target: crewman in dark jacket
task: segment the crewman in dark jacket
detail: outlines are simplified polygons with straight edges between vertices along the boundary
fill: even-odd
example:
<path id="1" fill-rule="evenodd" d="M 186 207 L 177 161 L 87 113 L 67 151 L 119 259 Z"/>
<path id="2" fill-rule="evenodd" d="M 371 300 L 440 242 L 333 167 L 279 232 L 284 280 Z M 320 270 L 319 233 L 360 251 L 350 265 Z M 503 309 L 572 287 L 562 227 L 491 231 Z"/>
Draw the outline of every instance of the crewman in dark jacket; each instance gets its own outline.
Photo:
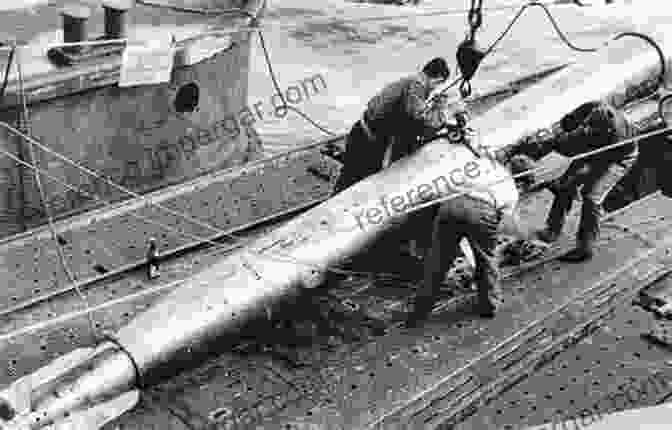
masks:
<path id="1" fill-rule="evenodd" d="M 370 100 L 362 118 L 355 123 L 346 139 L 346 148 L 343 168 L 334 190 L 336 194 L 381 169 L 385 155 L 392 138 L 405 147 L 402 152 L 397 151 L 396 159 L 415 151 L 419 146 L 419 137 L 432 135 L 447 125 L 442 111 L 435 109 L 428 109 L 426 101 L 432 91 L 447 80 L 450 75 L 450 70 L 444 58 L 435 58 L 426 64 L 418 75 L 403 78 L 387 86 L 377 95 Z"/>
<path id="2" fill-rule="evenodd" d="M 633 143 L 612 149 L 572 162 L 564 175 L 553 184 L 554 200 L 546 221 L 546 226 L 536 233 L 537 238 L 546 242 L 554 242 L 561 233 L 565 220 L 580 186 L 583 202 L 581 210 L 580 224 L 577 234 L 577 247 L 566 255 L 560 257 L 560 261 L 575 262 L 584 261 L 592 257 L 594 245 L 599 235 L 599 223 L 602 213 L 602 204 L 609 192 L 629 172 L 638 157 L 638 145 Z M 559 124 L 561 133 L 555 137 L 545 139 L 519 147 L 520 152 L 538 159 L 554 150 L 564 156 L 571 157 L 616 143 L 634 136 L 634 129 L 623 113 L 604 102 L 594 101 L 585 103 L 564 117 Z"/>

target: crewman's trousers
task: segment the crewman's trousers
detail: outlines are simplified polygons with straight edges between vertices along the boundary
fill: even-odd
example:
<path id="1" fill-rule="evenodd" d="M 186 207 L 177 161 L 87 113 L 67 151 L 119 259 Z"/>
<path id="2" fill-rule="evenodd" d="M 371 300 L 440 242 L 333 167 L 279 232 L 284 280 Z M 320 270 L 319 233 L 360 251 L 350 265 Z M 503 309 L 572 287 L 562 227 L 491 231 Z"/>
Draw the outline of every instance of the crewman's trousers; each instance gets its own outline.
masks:
<path id="1" fill-rule="evenodd" d="M 416 311 L 423 312 L 430 311 L 435 301 L 446 273 L 454 262 L 460 249 L 459 243 L 463 237 L 467 238 L 474 252 L 476 263 L 474 280 L 478 288 L 479 305 L 496 309 L 501 302 L 501 296 L 499 266 L 499 257 L 495 253 L 498 235 L 498 228 L 503 215 L 491 203 L 468 196 L 461 196 L 443 202 L 438 209 L 433 225 L 432 246 L 425 261 L 423 284 L 416 300 Z"/>
<path id="2" fill-rule="evenodd" d="M 336 194 L 369 176 L 380 171 L 389 141 L 388 139 L 374 136 L 371 140 L 358 120 L 352 128 L 346 138 L 346 147 L 344 157 L 344 163 L 332 194 Z"/>
<path id="3" fill-rule="evenodd" d="M 346 138 L 346 147 L 344 157 L 344 164 L 332 194 L 336 194 L 369 176 L 378 172 L 383 168 L 383 163 L 388 147 L 392 146 L 390 154 L 390 162 L 394 162 L 416 151 L 421 146 L 416 135 L 409 133 L 397 136 L 369 136 L 363 127 L 360 120 L 355 123 Z"/>
<path id="4" fill-rule="evenodd" d="M 561 232 L 574 199 L 578 194 L 579 187 L 581 187 L 582 204 L 579 228 L 577 234 L 577 245 L 581 248 L 590 250 L 599 236 L 599 222 L 603 212 L 602 204 L 611 190 L 626 175 L 636 162 L 637 155 L 631 155 L 619 161 L 608 163 L 598 161 L 594 162 L 580 160 L 572 162 L 566 173 L 554 183 L 555 198 L 546 221 L 547 229 L 556 236 Z"/>

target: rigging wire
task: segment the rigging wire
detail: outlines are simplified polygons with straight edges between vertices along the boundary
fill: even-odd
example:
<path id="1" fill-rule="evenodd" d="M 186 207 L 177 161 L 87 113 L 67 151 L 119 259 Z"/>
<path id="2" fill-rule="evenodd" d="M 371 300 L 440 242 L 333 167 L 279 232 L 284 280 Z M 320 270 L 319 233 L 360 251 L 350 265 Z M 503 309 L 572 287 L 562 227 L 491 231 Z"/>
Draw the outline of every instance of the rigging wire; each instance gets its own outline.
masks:
<path id="1" fill-rule="evenodd" d="M 498 38 L 496 38 L 486 50 L 486 55 L 492 52 L 492 51 L 511 30 L 519 18 L 520 18 L 527 8 L 535 6 L 541 7 L 559 37 L 566 45 L 574 51 L 587 53 L 599 51 L 600 47 L 594 47 L 588 48 L 580 47 L 572 43 L 567 36 L 562 30 L 554 17 L 548 8 L 546 4 L 536 1 L 531 1 L 523 6 L 510 22 Z"/>
<path id="2" fill-rule="evenodd" d="M 33 170 L 35 183 L 39 193 L 40 200 L 45 212 L 48 222 L 49 227 L 57 252 L 60 264 L 70 284 L 74 285 L 75 289 L 85 308 L 90 308 L 91 306 L 86 296 L 77 284 L 77 278 L 71 269 L 58 238 L 54 224 L 53 217 L 40 176 L 37 170 Z M 28 135 L 31 133 L 30 116 L 26 94 L 24 90 L 21 51 L 19 48 L 16 52 L 16 63 L 19 88 L 20 101 L 21 105 L 19 115 L 20 126 Z M 97 341 L 96 326 L 92 313 L 87 313 L 94 344 Z M 28 146 L 30 158 L 36 167 L 40 164 L 36 155 L 34 146 L 30 141 Z"/>
<path id="3" fill-rule="evenodd" d="M 262 48 L 266 64 L 274 87 L 283 105 L 279 107 L 276 107 L 276 113 L 278 108 L 283 108 L 295 112 L 316 128 L 330 136 L 337 136 L 338 134 L 326 128 L 318 123 L 305 113 L 293 106 L 288 105 L 285 97 L 280 88 L 276 75 L 275 75 L 269 53 L 264 40 L 263 32 L 259 29 L 258 34 L 260 44 Z"/>
<path id="4" fill-rule="evenodd" d="M 641 38 L 655 48 L 661 60 L 661 69 L 658 86 L 669 90 L 665 83 L 664 78 L 666 74 L 666 59 L 661 49 L 655 41 L 648 36 L 637 32 L 623 32 L 613 38 L 602 43 L 600 47 L 583 48 L 573 44 L 562 30 L 545 3 L 537 1 L 532 1 L 523 5 L 501 34 L 496 38 L 484 52 L 479 52 L 474 46 L 476 33 L 482 24 L 482 0 L 471 0 L 471 7 L 467 14 L 470 27 L 470 34 L 464 43 L 471 44 L 471 51 L 467 54 L 476 57 L 471 59 L 474 61 L 467 73 L 463 73 L 450 84 L 441 90 L 437 95 L 441 95 L 459 83 L 460 92 L 463 98 L 470 97 L 472 90 L 470 80 L 481 62 L 492 53 L 496 46 L 504 39 L 527 8 L 537 6 L 542 8 L 558 36 L 569 48 L 578 52 L 596 52 L 603 46 L 607 45 L 612 40 L 618 40 L 623 37 L 628 36 Z M 276 92 L 283 104 L 276 109 L 281 108 L 295 112 L 317 129 L 330 136 L 337 136 L 338 134 L 321 125 L 304 112 L 292 106 L 288 105 L 277 79 L 261 28 L 258 28 L 257 32 L 271 80 Z M 427 103 L 426 111 L 431 109 L 436 97 L 432 97 Z M 460 61 L 460 54 L 458 49 L 458 64 Z M 512 6 L 508 6 L 504 9 L 512 9 Z"/>
<path id="5" fill-rule="evenodd" d="M 568 158 L 570 162 L 588 158 L 606 151 L 641 141 L 646 141 L 652 137 L 664 135 L 672 132 L 672 125 L 631 138 Z M 85 310 L 66 313 L 50 320 L 46 320 L 5 334 L 0 335 L 0 341 L 5 341 L 17 336 L 30 333 L 82 315 L 87 312 Z M 94 311 L 111 305 L 120 303 L 150 294 L 168 288 L 165 284 L 145 290 L 100 304 L 90 309 Z M 406 215 L 442 202 L 465 195 L 467 192 L 461 191 L 421 204 L 417 205 L 400 215 Z M 492 186 L 542 171 L 544 167 L 536 167 L 505 178 L 490 182 L 486 186 Z M 321 270 L 333 271 L 337 273 L 348 274 L 358 274 L 363 272 L 354 272 L 345 270 L 330 268 L 325 269 L 314 264 L 290 258 L 292 264 L 303 265 Z M 23 165 L 28 164 L 12 154 L 11 158 Z M 186 281 L 180 280 L 166 285 L 174 286 Z M 10 156 L 6 151 L 0 149 L 5 155 Z M 30 165 L 34 169 L 38 169 L 34 166 Z M 270 257 L 268 254 L 263 257 Z"/>
<path id="6" fill-rule="evenodd" d="M 473 47 L 476 33 L 482 24 L 483 0 L 471 0 L 471 7 L 468 12 L 468 20 L 470 27 L 470 34 L 465 42 L 472 43 L 471 52 L 466 56 L 473 56 L 470 70 L 458 77 L 438 94 L 443 94 L 459 83 L 460 92 L 463 98 L 470 96 L 472 90 L 470 80 L 481 62 L 488 56 L 510 31 L 527 8 L 534 6 L 541 7 L 550 21 L 555 31 L 563 42 L 573 50 L 581 52 L 595 52 L 600 48 L 582 48 L 573 44 L 562 30 L 546 5 L 538 1 L 532 1 L 522 6 L 518 12 L 503 31 L 482 54 Z M 281 108 L 293 111 L 302 117 L 317 129 L 331 136 L 336 136 L 337 134 L 321 125 L 304 112 L 288 104 L 281 90 L 270 59 L 270 55 L 266 46 L 262 30 L 258 29 L 258 33 L 266 64 L 274 87 L 283 104 Z M 620 34 L 613 39 L 617 40 L 626 35 L 641 37 L 654 46 L 661 57 L 662 68 L 661 73 L 661 86 L 664 81 L 662 78 L 665 74 L 665 59 L 660 49 L 654 41 L 647 36 L 637 33 L 629 32 Z M 432 104 L 429 100 L 426 111 L 432 108 Z M 458 49 L 458 64 L 461 58 Z M 606 45 L 608 41 L 602 44 Z"/>
<path id="7" fill-rule="evenodd" d="M 81 170 L 97 178 L 102 179 L 117 189 L 136 198 L 142 198 L 144 197 L 134 192 L 107 179 L 50 149 L 33 140 L 33 144 L 35 144 Z M 187 214 L 171 210 L 158 204 L 153 204 L 150 200 L 149 204 L 161 209 L 173 215 L 178 216 L 202 227 L 210 229 L 217 232 L 227 234 L 218 228 L 202 222 Z M 262 32 L 258 29 L 260 40 L 274 85 L 282 98 L 282 94 L 272 69 L 272 64 L 265 45 Z M 532 5 L 536 5 L 545 6 L 537 2 L 532 2 L 522 8 L 509 25 L 504 34 L 509 31 L 512 26 L 526 8 Z M 491 46 L 487 52 L 491 52 L 494 47 L 504 36 L 500 36 Z M 237 12 L 253 17 L 255 16 L 246 11 L 242 10 Z M 556 31 L 561 31 L 556 23 L 555 25 Z M 549 18 L 553 19 L 545 8 Z M 237 239 L 236 237 L 229 234 L 229 237 Z M 561 37 L 565 36 L 560 32 Z M 0 124 L 0 126 L 5 126 L 5 124 Z M 456 80 L 453 84 L 458 83 Z M 286 107 L 292 108 L 290 105 Z M 570 44 L 570 47 L 574 46 Z M 300 114 L 304 114 L 299 111 Z"/>
<path id="8" fill-rule="evenodd" d="M 117 299 L 103 303 L 94 307 L 87 304 L 87 309 L 77 311 L 73 313 L 68 313 L 61 315 L 55 319 L 49 320 L 30 326 L 24 327 L 13 333 L 0 335 L 0 340 L 6 340 L 24 334 L 28 334 L 37 330 L 49 327 L 56 323 L 63 322 L 79 316 L 86 315 L 92 323 L 92 312 L 101 309 L 149 294 L 160 290 L 164 290 L 177 285 L 182 281 L 174 281 L 169 284 L 161 286 L 150 291 L 145 291 L 129 296 L 124 296 Z M 55 241 L 56 240 L 54 226 L 50 214 L 50 209 L 44 197 L 44 192 L 39 182 L 39 176 L 37 163 L 37 159 L 32 157 L 36 168 L 34 172 L 38 186 L 40 189 L 41 199 L 50 222 L 50 228 Z M 262 32 L 259 30 L 260 41 L 262 45 L 267 63 L 275 88 L 279 93 L 285 107 L 292 108 L 286 104 L 272 70 L 270 60 L 264 44 Z M 59 255 L 64 266 L 64 271 L 68 272 L 67 263 L 62 256 L 62 251 L 59 247 Z M 488 54 L 493 48 L 505 35 L 503 34 L 487 51 Z M 308 116 L 297 110 L 294 110 L 299 114 L 312 123 L 312 121 Z M 534 169 L 533 169 L 518 175 L 530 174 Z M 25 98 L 22 98 L 22 103 L 27 107 Z M 422 209 L 422 207 L 415 207 L 413 211 Z M 30 144 L 31 151 L 34 151 L 34 145 Z M 22 97 L 26 97 L 21 88 Z M 320 128 L 319 124 L 313 123 L 316 127 Z M 586 49 L 584 52 L 593 52 Z M 19 78 L 21 81 L 21 76 L 19 71 Z M 329 134 L 333 133 L 323 130 Z M 26 112 L 26 119 L 29 117 Z M 59 245 L 58 240 L 57 242 L 57 248 Z M 669 128 L 663 131 L 669 131 Z M 639 137 L 640 140 L 645 137 Z M 5 84 L 2 89 L 4 91 Z M 30 134 L 30 130 L 26 131 Z M 431 204 L 436 204 L 436 201 Z M 93 325 L 91 330 L 94 330 Z M 2 92 L 0 92 L 1 99 Z M 585 155 L 588 156 L 595 154 Z M 448 200 L 449 198 L 444 199 Z"/>
<path id="9" fill-rule="evenodd" d="M 457 76 L 455 80 L 448 86 L 440 91 L 428 100 L 428 104 L 437 100 L 439 96 L 444 94 L 451 88 L 459 83 L 460 92 L 463 98 L 471 96 L 472 90 L 470 81 L 482 61 L 491 54 L 499 43 L 504 39 L 527 8 L 533 6 L 539 6 L 544 10 L 556 33 L 565 44 L 572 49 L 582 52 L 595 52 L 600 48 L 582 48 L 577 46 L 572 43 L 561 29 L 557 22 L 548 9 L 546 3 L 535 1 L 529 2 L 523 5 L 498 37 L 490 44 L 488 48 L 481 52 L 476 46 L 475 38 L 477 30 L 482 26 L 482 0 L 471 0 L 471 7 L 468 11 L 468 23 L 470 27 L 469 32 L 466 38 L 458 47 L 458 65 L 462 68 L 466 67 L 461 62 L 472 63 L 466 65 L 467 71 Z M 517 9 L 519 5 L 514 7 L 508 6 L 507 9 Z M 550 2 L 548 5 L 557 5 Z M 428 111 L 432 106 L 427 106 Z"/>
<path id="10" fill-rule="evenodd" d="M 62 247 L 59 241 L 54 224 L 54 219 L 48 202 L 46 196 L 40 175 L 37 170 L 34 170 L 35 184 L 38 190 L 41 202 L 45 212 L 53 240 L 58 254 L 58 258 L 69 283 L 75 286 L 75 290 L 86 309 L 91 307 L 87 297 L 77 284 L 77 277 L 71 269 Z M 28 102 L 26 94 L 23 84 L 23 71 L 21 55 L 21 49 L 16 49 L 16 63 L 17 75 L 19 83 L 19 94 L 21 100 L 20 122 L 27 135 L 31 133 L 30 118 L 30 112 L 28 108 Z M 98 338 L 96 331 L 96 323 L 91 313 L 89 313 L 88 318 L 94 343 Z M 35 152 L 35 146 L 31 143 L 28 147 L 30 158 L 37 167 L 39 162 Z"/>
<path id="11" fill-rule="evenodd" d="M 3 128 L 25 139 L 30 141 L 39 148 L 44 150 L 69 163 L 76 167 L 79 166 L 87 173 L 93 173 L 94 177 L 107 181 L 111 185 L 124 192 L 136 194 L 138 199 L 146 202 L 148 206 L 162 209 L 171 215 L 180 216 L 188 221 L 193 220 L 198 225 L 208 227 L 224 237 L 234 240 L 241 241 L 246 244 L 253 242 L 256 239 L 248 239 L 225 231 L 198 220 L 183 212 L 173 210 L 152 201 L 149 197 L 137 194 L 123 186 L 111 181 L 103 176 L 98 175 L 61 154 L 42 144 L 34 138 L 26 134 L 6 123 L 0 121 L 0 128 Z M 38 169 L 45 176 L 73 191 L 83 194 L 102 202 L 110 202 L 82 189 L 50 175 L 42 169 Z M 151 222 L 175 233 L 181 234 L 211 245 L 219 246 L 221 244 L 210 239 L 194 234 L 188 233 L 157 221 Z M 5 150 L 0 148 L 0 153 L 10 158 L 20 164 L 27 167 L 35 169 L 36 167 L 18 158 L 13 154 Z M 345 270 L 333 269 L 340 274 L 350 275 L 350 274 L 371 276 L 373 273 L 365 272 L 357 272 Z M 273 259 L 272 255 L 257 252 L 253 254 Z M 312 263 L 304 262 L 305 265 L 319 267 Z M 277 260 L 283 262 L 296 262 L 291 260 Z"/>
<path id="12" fill-rule="evenodd" d="M 476 33 L 482 24 L 482 0 L 471 0 L 471 7 L 468 13 L 469 33 L 467 37 L 458 48 L 458 63 L 460 63 L 460 56 L 463 55 L 467 57 L 465 61 L 471 62 L 468 68 L 470 69 L 467 73 L 463 73 L 462 82 L 460 85 L 460 91 L 463 97 L 467 97 L 471 95 L 471 85 L 470 81 L 476 70 L 482 61 L 493 52 L 495 48 L 509 33 L 517 21 L 529 7 L 537 6 L 542 8 L 553 27 L 556 33 L 565 44 L 571 49 L 580 52 L 596 52 L 600 48 L 583 48 L 573 44 L 562 30 L 545 3 L 537 1 L 531 1 L 523 5 L 499 36 L 490 44 L 488 48 L 481 52 L 475 45 L 475 39 Z M 603 43 L 604 46 L 608 41 Z M 469 58 L 471 56 L 476 58 Z"/>
<path id="13" fill-rule="evenodd" d="M 31 147 L 35 145 L 69 164 L 93 177 L 103 180 L 114 188 L 128 195 L 146 202 L 150 205 L 162 210 L 167 213 L 185 220 L 199 226 L 226 236 L 232 239 L 239 240 L 236 236 L 230 234 L 220 228 L 204 222 L 190 215 L 180 211 L 176 211 L 157 203 L 153 203 L 150 199 L 114 182 L 59 153 L 42 144 L 35 139 L 21 132 L 8 124 L 0 121 L 0 126 L 26 139 L 31 143 Z M 252 18 L 253 24 L 257 17 L 246 10 L 240 9 L 238 12 Z M 272 72 L 272 67 L 270 62 L 270 58 L 267 55 L 268 67 Z M 275 84 L 277 89 L 277 81 L 273 75 Z M 249 264 L 247 266 L 252 270 Z M 261 37 L 260 29 L 259 33 Z"/>
<path id="14" fill-rule="evenodd" d="M 137 198 L 146 199 L 144 196 L 134 193 L 126 188 L 104 178 L 94 172 L 91 171 L 62 155 L 45 147 L 35 140 L 24 135 L 24 138 L 28 138 L 32 140 L 31 145 L 37 145 L 67 162 L 93 176 L 104 180 L 116 188 Z M 224 232 L 218 228 L 202 223 L 196 219 L 194 217 L 165 208 L 157 204 L 153 204 L 150 199 L 149 204 L 165 210 L 174 215 L 179 216 L 204 227 L 209 228 L 234 239 L 239 239 L 234 235 Z M 272 66 L 263 40 L 263 36 L 260 29 L 256 25 L 252 27 L 257 30 L 260 36 L 260 41 L 264 50 L 266 60 L 273 79 L 276 90 L 280 90 L 272 70 Z M 526 7 L 533 5 L 538 5 L 545 6 L 537 1 L 524 6 L 514 20 L 509 26 L 506 31 L 510 30 L 513 24 L 518 18 Z M 491 51 L 494 47 L 505 35 L 501 35 L 491 46 L 488 51 Z M 428 14 L 435 15 L 444 13 L 447 11 L 441 11 L 437 12 L 431 12 Z M 341 273 L 352 274 L 352 271 L 340 271 Z M 523 172 L 518 175 L 526 175 L 531 172 Z M 236 11 L 250 15 L 247 11 Z M 549 18 L 554 22 L 552 17 L 549 13 Z M 553 26 L 559 31 L 557 24 Z M 0 123 L 0 126 L 9 126 L 4 124 Z M 436 202 L 430 202 L 430 205 L 438 203 Z M 217 246 L 218 243 L 210 241 Z M 371 276 L 367 272 L 366 276 Z M 566 38 L 562 40 L 567 42 Z M 233 10 L 228 11 L 233 13 Z M 561 38 L 564 36 L 561 33 Z M 506 8 L 512 8 L 510 6 Z M 569 44 L 571 48 L 573 46 Z M 270 257 L 268 255 L 263 256 Z M 286 106 L 290 108 L 291 106 Z"/>
<path id="15" fill-rule="evenodd" d="M 623 32 L 610 39 L 603 42 L 600 46 L 587 48 L 577 46 L 569 40 L 568 36 L 563 32 L 558 23 L 548 8 L 549 4 L 537 1 L 531 1 L 521 7 L 518 12 L 499 36 L 481 53 L 475 46 L 475 34 L 482 24 L 482 0 L 471 0 L 472 2 L 468 17 L 470 33 L 461 45 L 469 46 L 467 55 L 471 54 L 477 57 L 472 60 L 476 62 L 465 76 L 458 76 L 457 80 L 461 80 L 460 91 L 464 98 L 471 95 L 471 87 L 470 80 L 479 64 L 492 53 L 496 46 L 504 39 L 527 8 L 535 6 L 542 8 L 556 33 L 563 42 L 571 49 L 578 52 L 589 53 L 596 52 L 613 40 L 618 40 L 627 36 L 639 38 L 650 44 L 656 51 L 660 59 L 661 68 L 657 87 L 672 91 L 664 79 L 667 72 L 667 62 L 665 56 L 660 47 L 650 36 L 637 32 Z M 443 89 L 437 95 L 443 94 L 456 83 L 452 83 L 449 87 Z M 458 63 L 460 62 L 459 55 L 460 46 L 458 50 Z M 583 6 L 579 2 L 575 0 L 578 5 Z"/>
<path id="16" fill-rule="evenodd" d="M 31 139 L 33 145 L 36 145 L 42 149 L 51 153 L 62 160 L 67 162 L 90 175 L 103 180 L 117 189 L 136 198 L 142 199 L 151 205 L 161 209 L 168 213 L 182 218 L 202 227 L 210 229 L 231 238 L 239 240 L 239 238 L 216 227 L 203 222 L 190 215 L 177 211 L 172 210 L 156 203 L 153 203 L 145 197 L 107 179 L 72 160 L 45 146 L 28 136 L 23 135 L 24 138 Z M 19 131 L 6 124 L 0 122 L 0 126 L 4 127 L 15 133 Z M 269 68 L 273 76 L 270 58 L 266 56 Z M 246 11 L 242 10 L 239 12 L 253 17 L 255 16 Z M 263 37 L 259 29 L 260 39 L 264 48 Z M 274 78 L 274 85 L 278 88 L 277 82 Z M 515 19 L 520 16 L 520 11 Z M 500 38 L 496 42 L 502 39 Z"/>
<path id="17" fill-rule="evenodd" d="M 69 158 L 41 143 L 31 136 L 24 133 L 12 126 L 0 120 L 0 128 L 3 128 L 27 140 L 39 148 L 53 155 L 57 158 L 90 175 L 107 183 L 116 189 L 144 202 L 149 206 L 154 207 L 174 216 L 179 217 L 194 224 L 204 228 L 209 229 L 223 236 L 235 240 L 244 240 L 243 238 L 214 226 L 184 212 L 171 209 L 159 203 L 153 202 L 151 198 L 137 193 L 91 170 Z M 209 239 L 204 239 L 202 241 L 217 245 L 217 243 Z M 257 253 L 263 255 L 272 258 L 269 254 Z M 5 152 L 6 157 L 10 155 Z M 286 262 L 286 260 L 277 260 Z"/>
<path id="18" fill-rule="evenodd" d="M 242 32 L 258 32 L 260 27 L 272 26 L 284 29 L 298 29 L 305 25 L 334 23 L 343 24 L 353 24 L 369 22 L 408 19 L 420 17 L 428 17 L 452 15 L 460 15 L 469 11 L 464 9 L 448 9 L 433 11 L 400 15 L 387 15 L 359 18 L 332 20 L 306 20 L 289 24 L 284 24 L 268 22 L 251 25 L 242 25 L 229 29 L 213 29 L 199 32 L 199 36 L 232 34 Z M 60 42 L 47 45 L 48 48 L 82 46 L 98 46 L 128 42 L 132 39 L 122 38 L 120 39 L 94 40 L 78 42 Z M 167 7 L 171 9 L 188 13 L 196 13 L 206 15 L 217 15 L 213 13 L 207 13 L 208 9 L 188 8 L 163 4 L 157 4 L 144 0 L 136 0 L 146 6 Z M 248 16 L 252 14 L 244 9 L 214 9 L 221 14 L 239 14 Z M 506 5 L 483 9 L 487 11 L 500 11 L 518 9 L 520 4 L 515 5 Z M 11 45 L 0 46 L 0 51 L 11 51 Z M 553 2 L 546 2 L 547 6 L 566 6 Z"/>
<path id="19" fill-rule="evenodd" d="M 43 176 L 71 190 L 111 206 L 111 202 L 81 188 L 51 175 L 45 170 L 22 160 L 10 152 L 0 148 L 0 154 L 5 156 L 24 166 L 41 172 Z M 156 225 L 179 235 L 186 236 L 196 240 L 202 243 L 206 243 L 215 246 L 221 246 L 221 243 L 215 241 L 195 234 L 189 233 L 158 221 L 153 221 L 148 217 L 137 215 L 130 215 Z M 256 240 L 242 237 L 218 229 L 218 233 L 224 237 L 242 242 L 241 247 L 250 244 Z M 333 270 L 337 273 L 345 275 L 374 276 L 379 274 L 371 272 L 360 272 L 334 268 Z M 0 126 L 10 130 L 14 128 L 0 121 Z M 254 253 L 271 259 L 273 259 L 272 255 L 260 253 Z M 317 267 L 314 263 L 302 262 L 300 264 Z M 294 263 L 298 260 L 278 260 L 278 261 Z M 398 279 L 400 278 L 389 273 L 389 279 Z M 20 137 L 32 139 L 28 136 L 19 133 Z M 383 278 L 388 274 L 381 274 Z M 150 206 L 157 204 L 153 203 Z"/>
<path id="20" fill-rule="evenodd" d="M 258 23 L 257 16 L 242 8 L 220 9 L 189 8 L 163 3 L 144 0 L 138 0 L 142 5 L 170 9 L 182 12 L 221 16 L 235 14 L 247 16 L 253 20 L 249 26 L 238 26 L 230 31 L 216 30 L 201 32 L 200 35 L 221 35 L 227 33 L 237 33 L 241 31 L 253 31 L 258 33 L 266 64 L 274 87 L 283 104 L 279 107 L 296 113 L 320 131 L 330 136 L 336 136 L 337 134 L 318 123 L 308 115 L 295 107 L 288 105 L 279 85 L 270 60 L 270 55 L 266 46 L 260 23 Z M 521 5 L 508 5 L 482 9 L 482 0 L 472 0 L 472 7 L 469 11 L 453 9 L 403 15 L 371 17 L 348 20 L 338 20 L 337 23 L 357 23 L 384 20 L 404 19 L 416 17 L 436 16 L 458 14 L 469 12 L 472 38 L 476 31 L 482 23 L 481 10 L 495 11 L 516 9 Z M 539 6 L 543 8 L 561 39 L 573 49 L 584 50 L 573 45 L 563 33 L 546 6 L 560 6 L 556 3 L 533 1 L 523 6 L 504 32 L 491 45 L 479 62 L 487 56 L 506 35 L 528 6 Z M 130 39 L 115 39 L 111 40 L 88 41 L 56 44 L 53 47 L 80 46 L 91 46 L 124 43 Z M 461 92 L 465 98 L 471 94 L 471 85 L 468 79 L 458 75 L 457 80 L 460 84 Z M 440 94 L 442 94 L 454 85 L 451 84 L 448 88 L 443 89 Z M 1 51 L 12 47 L 0 47 Z M 478 5 L 478 11 L 474 8 Z M 311 21 L 306 21 L 303 25 Z"/>

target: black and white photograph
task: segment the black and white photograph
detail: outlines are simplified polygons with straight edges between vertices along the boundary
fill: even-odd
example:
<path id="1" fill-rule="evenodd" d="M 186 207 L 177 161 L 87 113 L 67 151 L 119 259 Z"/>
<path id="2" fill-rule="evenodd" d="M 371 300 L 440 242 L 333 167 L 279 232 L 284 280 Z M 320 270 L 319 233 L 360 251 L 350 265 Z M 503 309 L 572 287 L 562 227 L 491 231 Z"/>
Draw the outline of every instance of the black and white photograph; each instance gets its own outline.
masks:
<path id="1" fill-rule="evenodd" d="M 672 1 L 659 0 L 0 0 L 0 430 L 668 430 L 672 422 Z"/>

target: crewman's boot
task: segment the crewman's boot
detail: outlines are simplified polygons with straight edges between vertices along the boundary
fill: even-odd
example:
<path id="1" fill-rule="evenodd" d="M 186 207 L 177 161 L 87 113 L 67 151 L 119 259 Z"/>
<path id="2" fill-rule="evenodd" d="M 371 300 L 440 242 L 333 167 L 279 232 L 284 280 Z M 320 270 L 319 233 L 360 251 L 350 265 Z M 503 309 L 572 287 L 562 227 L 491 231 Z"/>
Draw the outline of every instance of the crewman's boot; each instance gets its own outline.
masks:
<path id="1" fill-rule="evenodd" d="M 477 312 L 480 317 L 489 319 L 494 318 L 498 307 L 491 302 L 486 302 L 480 303 L 477 306 Z"/>
<path id="2" fill-rule="evenodd" d="M 486 280 L 484 286 L 482 281 L 475 280 L 478 291 L 478 301 L 476 307 L 476 312 L 483 318 L 493 318 L 500 307 L 502 303 L 502 298 L 501 287 L 498 281 L 492 277 L 487 282 Z"/>
<path id="3" fill-rule="evenodd" d="M 556 194 L 546 220 L 546 224 L 545 228 L 533 232 L 534 236 L 542 242 L 551 243 L 555 242 L 559 237 L 563 229 L 567 215 L 572 205 L 574 194 L 564 190 L 560 192 L 556 190 Z"/>
<path id="4" fill-rule="evenodd" d="M 583 244 L 579 244 L 576 248 L 569 252 L 559 257 L 558 256 L 558 260 L 564 262 L 577 263 L 584 262 L 590 260 L 593 256 L 593 251 L 591 246 L 587 246 Z"/>
<path id="5" fill-rule="evenodd" d="M 552 243 L 556 241 L 560 235 L 559 231 L 549 227 L 550 226 L 546 226 L 546 227 L 533 232 L 534 237 L 542 242 L 548 243 L 548 244 Z"/>
<path id="6" fill-rule="evenodd" d="M 406 328 L 413 328 L 423 321 L 427 320 L 431 314 L 437 299 L 437 285 L 441 284 L 437 281 L 435 279 L 430 288 L 426 283 L 420 289 L 412 302 L 411 311 L 407 317 L 406 324 Z"/>
<path id="7" fill-rule="evenodd" d="M 593 251 L 595 243 L 599 235 L 599 221 L 601 213 L 601 207 L 588 199 L 584 199 L 582 206 L 580 224 L 577 234 L 577 247 L 568 253 L 558 258 L 562 262 L 573 262 L 577 263 L 586 261 L 592 258 L 594 253 Z"/>

